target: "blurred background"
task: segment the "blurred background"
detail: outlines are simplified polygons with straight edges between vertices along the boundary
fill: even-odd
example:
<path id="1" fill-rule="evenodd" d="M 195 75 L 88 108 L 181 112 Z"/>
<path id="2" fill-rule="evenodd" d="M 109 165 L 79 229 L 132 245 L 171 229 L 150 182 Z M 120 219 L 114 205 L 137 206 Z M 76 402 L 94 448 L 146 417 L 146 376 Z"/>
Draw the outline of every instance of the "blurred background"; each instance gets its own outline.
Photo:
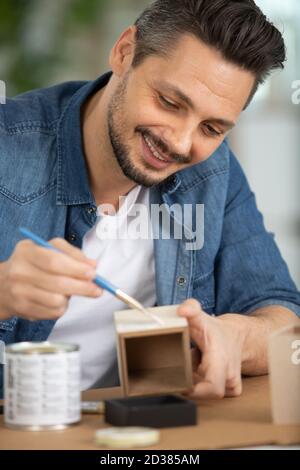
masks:
<path id="1" fill-rule="evenodd" d="M 117 37 L 126 26 L 134 22 L 136 17 L 150 1 L 141 0 L 0 0 L 0 79 L 6 82 L 8 97 L 33 88 L 48 86 L 67 80 L 93 79 L 108 69 L 108 54 Z M 288 60 L 284 71 L 275 73 L 266 85 L 262 87 L 250 107 L 242 114 L 238 127 L 231 135 L 231 145 L 245 170 L 257 198 L 258 206 L 263 213 L 268 230 L 275 233 L 277 242 L 297 284 L 300 289 L 300 186 L 299 182 L 300 168 L 300 105 L 293 104 L 292 99 L 293 90 L 292 85 L 295 80 L 300 80 L 300 0 L 257 0 L 256 2 L 266 14 L 284 34 L 288 52 Z"/>

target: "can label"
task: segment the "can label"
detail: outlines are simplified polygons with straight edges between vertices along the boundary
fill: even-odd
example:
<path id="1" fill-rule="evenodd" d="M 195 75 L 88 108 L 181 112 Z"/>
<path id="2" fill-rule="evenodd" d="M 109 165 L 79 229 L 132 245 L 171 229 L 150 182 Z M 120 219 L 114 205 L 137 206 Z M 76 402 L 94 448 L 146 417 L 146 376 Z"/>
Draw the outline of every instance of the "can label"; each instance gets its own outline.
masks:
<path id="1" fill-rule="evenodd" d="M 5 370 L 5 422 L 12 425 L 29 426 L 52 426 L 76 423 L 80 420 L 81 415 L 80 396 L 80 376 L 79 351 L 55 354 L 39 354 L 27 355 L 7 352 Z"/>

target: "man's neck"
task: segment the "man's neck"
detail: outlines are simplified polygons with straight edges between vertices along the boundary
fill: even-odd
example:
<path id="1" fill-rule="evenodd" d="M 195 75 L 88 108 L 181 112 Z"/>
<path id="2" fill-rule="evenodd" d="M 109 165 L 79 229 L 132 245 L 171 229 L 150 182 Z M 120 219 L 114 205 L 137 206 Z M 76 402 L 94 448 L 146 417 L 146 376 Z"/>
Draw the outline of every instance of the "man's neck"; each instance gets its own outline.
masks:
<path id="1" fill-rule="evenodd" d="M 88 172 L 91 189 L 97 206 L 104 204 L 112 204 L 117 210 L 119 203 L 119 197 L 127 194 L 137 185 L 125 177 L 115 158 L 109 139 L 107 123 L 107 104 L 108 99 L 105 87 L 95 94 L 87 101 L 82 109 L 82 124 L 83 146 Z"/>

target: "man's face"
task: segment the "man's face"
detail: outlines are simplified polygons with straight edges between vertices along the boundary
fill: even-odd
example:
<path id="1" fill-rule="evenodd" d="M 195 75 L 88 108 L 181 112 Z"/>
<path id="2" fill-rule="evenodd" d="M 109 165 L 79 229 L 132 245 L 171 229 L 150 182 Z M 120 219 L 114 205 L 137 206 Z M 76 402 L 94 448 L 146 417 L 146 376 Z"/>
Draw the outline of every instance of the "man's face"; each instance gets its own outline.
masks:
<path id="1" fill-rule="evenodd" d="M 254 84 L 255 79 L 252 74 L 228 62 L 215 50 L 207 46 L 192 36 L 184 35 L 167 60 L 158 56 L 150 56 L 136 68 L 129 68 L 119 79 L 108 107 L 108 124 L 110 140 L 118 163 L 126 177 L 140 185 L 149 187 L 158 184 L 176 172 L 205 160 L 219 147 L 229 131 L 235 124 L 247 101 Z"/>

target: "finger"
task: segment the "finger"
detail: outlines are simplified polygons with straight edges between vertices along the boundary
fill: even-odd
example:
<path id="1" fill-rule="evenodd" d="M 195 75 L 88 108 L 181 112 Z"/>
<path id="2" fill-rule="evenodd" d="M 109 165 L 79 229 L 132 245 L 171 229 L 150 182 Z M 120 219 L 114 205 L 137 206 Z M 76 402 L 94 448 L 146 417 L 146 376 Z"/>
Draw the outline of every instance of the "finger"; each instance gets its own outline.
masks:
<path id="1" fill-rule="evenodd" d="M 199 313 L 196 319 L 192 320 L 188 318 L 188 323 L 189 333 L 191 338 L 196 345 L 199 351 L 204 351 L 207 349 L 209 343 L 208 338 L 208 331 L 209 325 L 204 313 Z"/>
<path id="2" fill-rule="evenodd" d="M 100 297 L 103 293 L 103 289 L 99 288 L 95 283 L 86 281 L 81 281 L 76 279 L 60 276 L 50 275 L 43 277 L 39 280 L 39 286 L 46 290 L 50 292 L 59 293 L 70 297 L 74 295 L 79 296 L 96 298 Z"/>
<path id="3" fill-rule="evenodd" d="M 192 364 L 193 370 L 197 370 L 201 361 L 201 357 L 202 357 L 200 350 L 197 348 L 192 348 L 191 350 Z"/>
<path id="4" fill-rule="evenodd" d="M 203 375 L 203 379 L 198 383 L 194 386 L 193 391 L 191 395 L 194 398 L 200 399 L 223 398 L 225 395 L 226 373 L 226 367 L 224 363 L 217 353 L 207 353 L 203 355 L 203 361 L 198 371 L 199 375 Z"/>
<path id="5" fill-rule="evenodd" d="M 192 391 L 189 395 L 190 398 L 198 400 L 203 399 L 219 399 L 224 398 L 225 394 L 225 390 L 221 388 L 216 388 L 215 384 L 213 384 L 207 381 L 203 381 L 195 385 Z"/>
<path id="6" fill-rule="evenodd" d="M 241 395 L 242 393 L 242 381 L 240 381 L 236 386 L 232 387 L 226 387 L 225 392 L 225 396 L 228 397 L 237 397 Z"/>
<path id="7" fill-rule="evenodd" d="M 59 238 L 55 238 L 51 240 L 50 239 L 49 243 L 58 249 L 69 255 L 75 259 L 82 262 L 85 262 L 93 267 L 97 265 L 97 261 L 93 259 L 86 257 L 86 256 L 83 252 L 83 251 L 67 242 L 65 239 Z"/>
<path id="8" fill-rule="evenodd" d="M 13 279 L 15 281 L 12 287 L 13 293 L 17 289 L 19 284 L 26 284 L 26 289 L 30 290 L 32 286 L 45 291 L 63 295 L 69 297 L 74 295 L 97 298 L 103 294 L 103 290 L 90 280 L 83 281 L 75 278 L 51 274 L 45 272 L 39 269 L 34 266 L 30 266 L 27 270 L 25 268 L 18 277 Z"/>
<path id="9" fill-rule="evenodd" d="M 198 366 L 195 370 L 195 375 L 196 373 L 199 379 L 198 381 L 203 380 L 204 380 L 205 377 L 207 372 L 206 369 L 203 364 L 199 363 L 201 364 L 198 364 Z"/>
<path id="10" fill-rule="evenodd" d="M 237 370 L 232 373 L 229 373 L 227 378 L 226 381 L 226 388 L 225 393 L 227 397 L 236 397 L 241 395 L 242 393 L 242 385 L 241 368 L 237 366 Z"/>
<path id="11" fill-rule="evenodd" d="M 199 383 L 201 380 L 202 382 L 204 377 L 202 373 L 201 375 L 197 372 L 199 371 L 194 371 L 193 374 L 193 384 L 195 385 Z"/>
<path id="12" fill-rule="evenodd" d="M 67 308 L 69 302 L 69 298 L 63 295 L 52 292 L 46 291 L 31 285 L 29 286 L 23 283 L 16 286 L 13 291 L 14 297 L 22 300 L 27 299 L 28 301 L 47 308 L 52 309 Z"/>
<path id="13" fill-rule="evenodd" d="M 35 248 L 26 253 L 26 261 L 33 265 L 42 271 L 54 274 L 58 274 L 72 277 L 80 279 L 94 279 L 96 276 L 96 269 L 85 262 L 79 261 L 64 253 L 58 253 L 43 247 L 36 246 Z"/>
<path id="14" fill-rule="evenodd" d="M 18 315 L 24 318 L 32 320 L 54 320 L 58 319 L 63 316 L 66 310 L 64 307 L 56 308 L 50 308 L 43 306 L 37 304 L 28 300 L 22 300 L 17 308 Z"/>

